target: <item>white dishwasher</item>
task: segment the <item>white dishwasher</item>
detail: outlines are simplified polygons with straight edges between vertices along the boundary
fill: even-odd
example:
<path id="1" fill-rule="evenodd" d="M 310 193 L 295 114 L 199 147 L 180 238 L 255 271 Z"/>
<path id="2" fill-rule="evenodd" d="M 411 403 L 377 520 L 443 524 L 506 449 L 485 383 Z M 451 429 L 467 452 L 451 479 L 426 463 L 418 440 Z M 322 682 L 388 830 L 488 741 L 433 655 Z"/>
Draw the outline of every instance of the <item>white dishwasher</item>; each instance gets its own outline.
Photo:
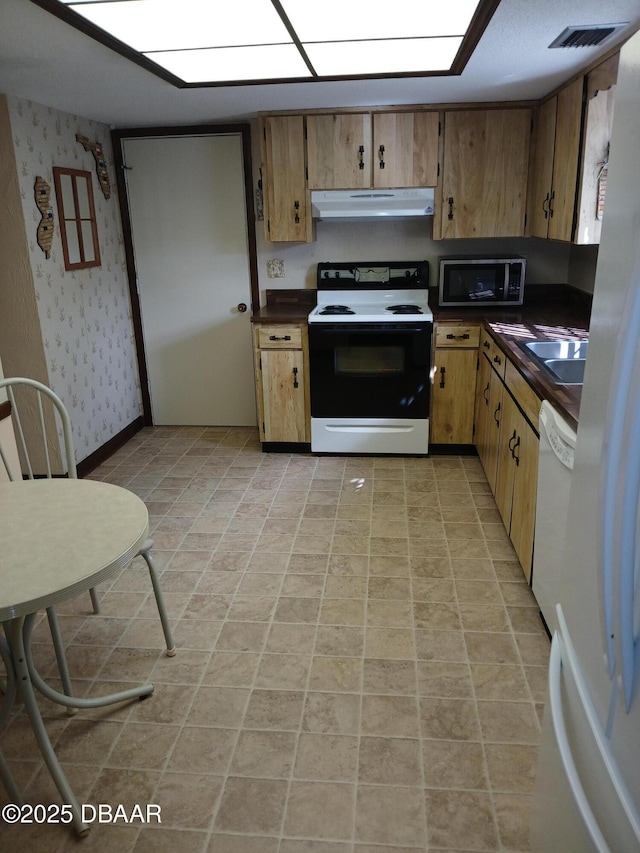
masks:
<path id="1" fill-rule="evenodd" d="M 540 442 L 534 552 L 532 579 L 532 588 L 549 631 L 552 635 L 556 625 L 555 603 L 560 600 L 559 587 L 561 579 L 563 551 L 576 439 L 576 432 L 547 401 L 542 401 L 539 420 Z"/>

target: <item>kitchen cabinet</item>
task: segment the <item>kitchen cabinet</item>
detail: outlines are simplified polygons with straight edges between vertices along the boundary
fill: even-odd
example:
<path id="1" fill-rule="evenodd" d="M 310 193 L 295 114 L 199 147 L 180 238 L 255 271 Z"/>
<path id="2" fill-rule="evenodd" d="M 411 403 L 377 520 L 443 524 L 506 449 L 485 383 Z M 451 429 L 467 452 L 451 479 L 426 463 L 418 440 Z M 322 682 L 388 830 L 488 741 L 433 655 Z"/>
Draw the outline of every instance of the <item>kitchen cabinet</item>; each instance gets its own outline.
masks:
<path id="1" fill-rule="evenodd" d="M 377 188 L 436 187 L 438 180 L 438 154 L 440 119 L 439 113 L 432 111 L 426 112 L 376 113 L 373 117 L 373 167 L 372 186 Z"/>
<path id="2" fill-rule="evenodd" d="M 305 163 L 304 117 L 295 116 L 266 116 L 261 119 L 262 170 L 265 235 L 267 242 L 309 242 L 313 239 L 310 197 L 306 184 Z"/>
<path id="3" fill-rule="evenodd" d="M 307 140 L 308 180 L 309 189 L 334 189 L 369 188 L 371 180 L 371 113 L 347 113 L 345 114 L 332 114 L 310 115 L 306 116 Z"/>
<path id="4" fill-rule="evenodd" d="M 619 56 L 617 52 L 594 69 L 587 75 L 585 112 L 581 161 L 579 169 L 580 183 L 577 204 L 577 220 L 574 242 L 580 244 L 599 244 L 605 200 L 609 144 L 611 136 Z"/>
<path id="5" fill-rule="evenodd" d="M 485 329 L 481 338 L 476 404 L 476 447 L 501 516 L 526 577 L 530 582 L 533 553 L 539 441 L 537 430 L 540 399 Z"/>
<path id="6" fill-rule="evenodd" d="M 308 185 L 311 190 L 423 187 L 436 186 L 438 177 L 439 113 L 435 111 L 418 112 L 358 113 L 311 115 L 306 116 L 307 130 Z"/>
<path id="7" fill-rule="evenodd" d="M 510 109 L 451 110 L 445 112 L 442 169 L 437 196 L 433 235 L 435 239 L 478 237 L 515 237 L 524 235 L 531 121 L 531 109 Z"/>
<path id="8" fill-rule="evenodd" d="M 574 215 L 577 187 L 583 105 L 584 77 L 579 77 L 538 108 L 534 133 L 531 175 L 529 194 L 529 213 L 528 232 L 529 236 L 568 241 L 573 239 L 575 224 Z"/>
<path id="9" fill-rule="evenodd" d="M 430 428 L 430 443 L 435 444 L 473 444 L 474 416 L 474 406 L 480 327 L 438 323 L 435 330 L 434 369 L 434 378 L 432 392 L 432 406 Z"/>
<path id="10" fill-rule="evenodd" d="M 306 324 L 265 324 L 254 325 L 254 350 L 260 441 L 270 443 L 304 443 L 310 441 L 310 415 L 308 373 L 308 338 Z"/>

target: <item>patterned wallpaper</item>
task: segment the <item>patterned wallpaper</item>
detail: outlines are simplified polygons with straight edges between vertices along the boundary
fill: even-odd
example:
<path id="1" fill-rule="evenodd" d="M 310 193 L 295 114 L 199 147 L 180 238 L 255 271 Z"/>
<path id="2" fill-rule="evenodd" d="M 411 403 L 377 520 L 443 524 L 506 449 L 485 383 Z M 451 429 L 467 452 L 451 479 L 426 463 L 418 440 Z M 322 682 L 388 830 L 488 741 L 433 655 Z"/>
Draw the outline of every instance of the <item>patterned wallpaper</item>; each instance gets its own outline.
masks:
<path id="1" fill-rule="evenodd" d="M 81 461 L 142 414 L 142 407 L 112 151 L 108 126 L 14 97 L 7 97 L 33 277 L 50 384 L 68 408 L 73 423 L 76 458 Z M 64 267 L 52 170 L 54 165 L 91 171 L 102 266 L 68 272 Z M 50 186 L 55 230 L 50 257 L 46 258 L 35 237 L 41 216 L 35 202 L 34 185 L 37 176 L 43 177 Z M 76 133 L 102 145 L 111 182 L 111 197 L 106 201 L 97 179 L 93 154 L 76 141 Z"/>

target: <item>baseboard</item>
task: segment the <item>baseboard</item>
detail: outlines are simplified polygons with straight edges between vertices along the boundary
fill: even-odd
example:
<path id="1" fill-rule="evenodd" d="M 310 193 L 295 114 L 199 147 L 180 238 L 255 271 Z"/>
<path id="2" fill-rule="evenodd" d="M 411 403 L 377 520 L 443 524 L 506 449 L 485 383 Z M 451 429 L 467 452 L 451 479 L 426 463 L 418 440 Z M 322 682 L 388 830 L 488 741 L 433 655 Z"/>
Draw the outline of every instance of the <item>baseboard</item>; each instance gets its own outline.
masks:
<path id="1" fill-rule="evenodd" d="M 464 455 L 477 456 L 477 450 L 475 445 L 461 444 L 429 444 L 429 455 Z"/>
<path id="2" fill-rule="evenodd" d="M 145 426 L 144 417 L 140 416 L 132 422 L 120 432 L 83 460 L 77 464 L 77 469 L 78 477 L 81 478 L 89 474 L 110 457 Z"/>
<path id="3" fill-rule="evenodd" d="M 302 453 L 306 453 L 310 452 L 310 443 L 298 442 L 262 442 L 262 448 L 263 452 Z"/>

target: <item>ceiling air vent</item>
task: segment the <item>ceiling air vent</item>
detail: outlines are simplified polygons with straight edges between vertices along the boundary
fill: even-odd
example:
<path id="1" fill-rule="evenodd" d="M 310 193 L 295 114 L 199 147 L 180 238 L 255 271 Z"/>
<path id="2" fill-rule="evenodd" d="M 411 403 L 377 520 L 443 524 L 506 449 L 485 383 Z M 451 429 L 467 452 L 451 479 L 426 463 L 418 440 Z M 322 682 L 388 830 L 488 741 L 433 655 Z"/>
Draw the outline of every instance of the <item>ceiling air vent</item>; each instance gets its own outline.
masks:
<path id="1" fill-rule="evenodd" d="M 628 21 L 624 23 L 572 26 L 566 28 L 549 46 L 549 48 L 587 47 L 599 46 L 615 32 L 627 26 Z"/>

